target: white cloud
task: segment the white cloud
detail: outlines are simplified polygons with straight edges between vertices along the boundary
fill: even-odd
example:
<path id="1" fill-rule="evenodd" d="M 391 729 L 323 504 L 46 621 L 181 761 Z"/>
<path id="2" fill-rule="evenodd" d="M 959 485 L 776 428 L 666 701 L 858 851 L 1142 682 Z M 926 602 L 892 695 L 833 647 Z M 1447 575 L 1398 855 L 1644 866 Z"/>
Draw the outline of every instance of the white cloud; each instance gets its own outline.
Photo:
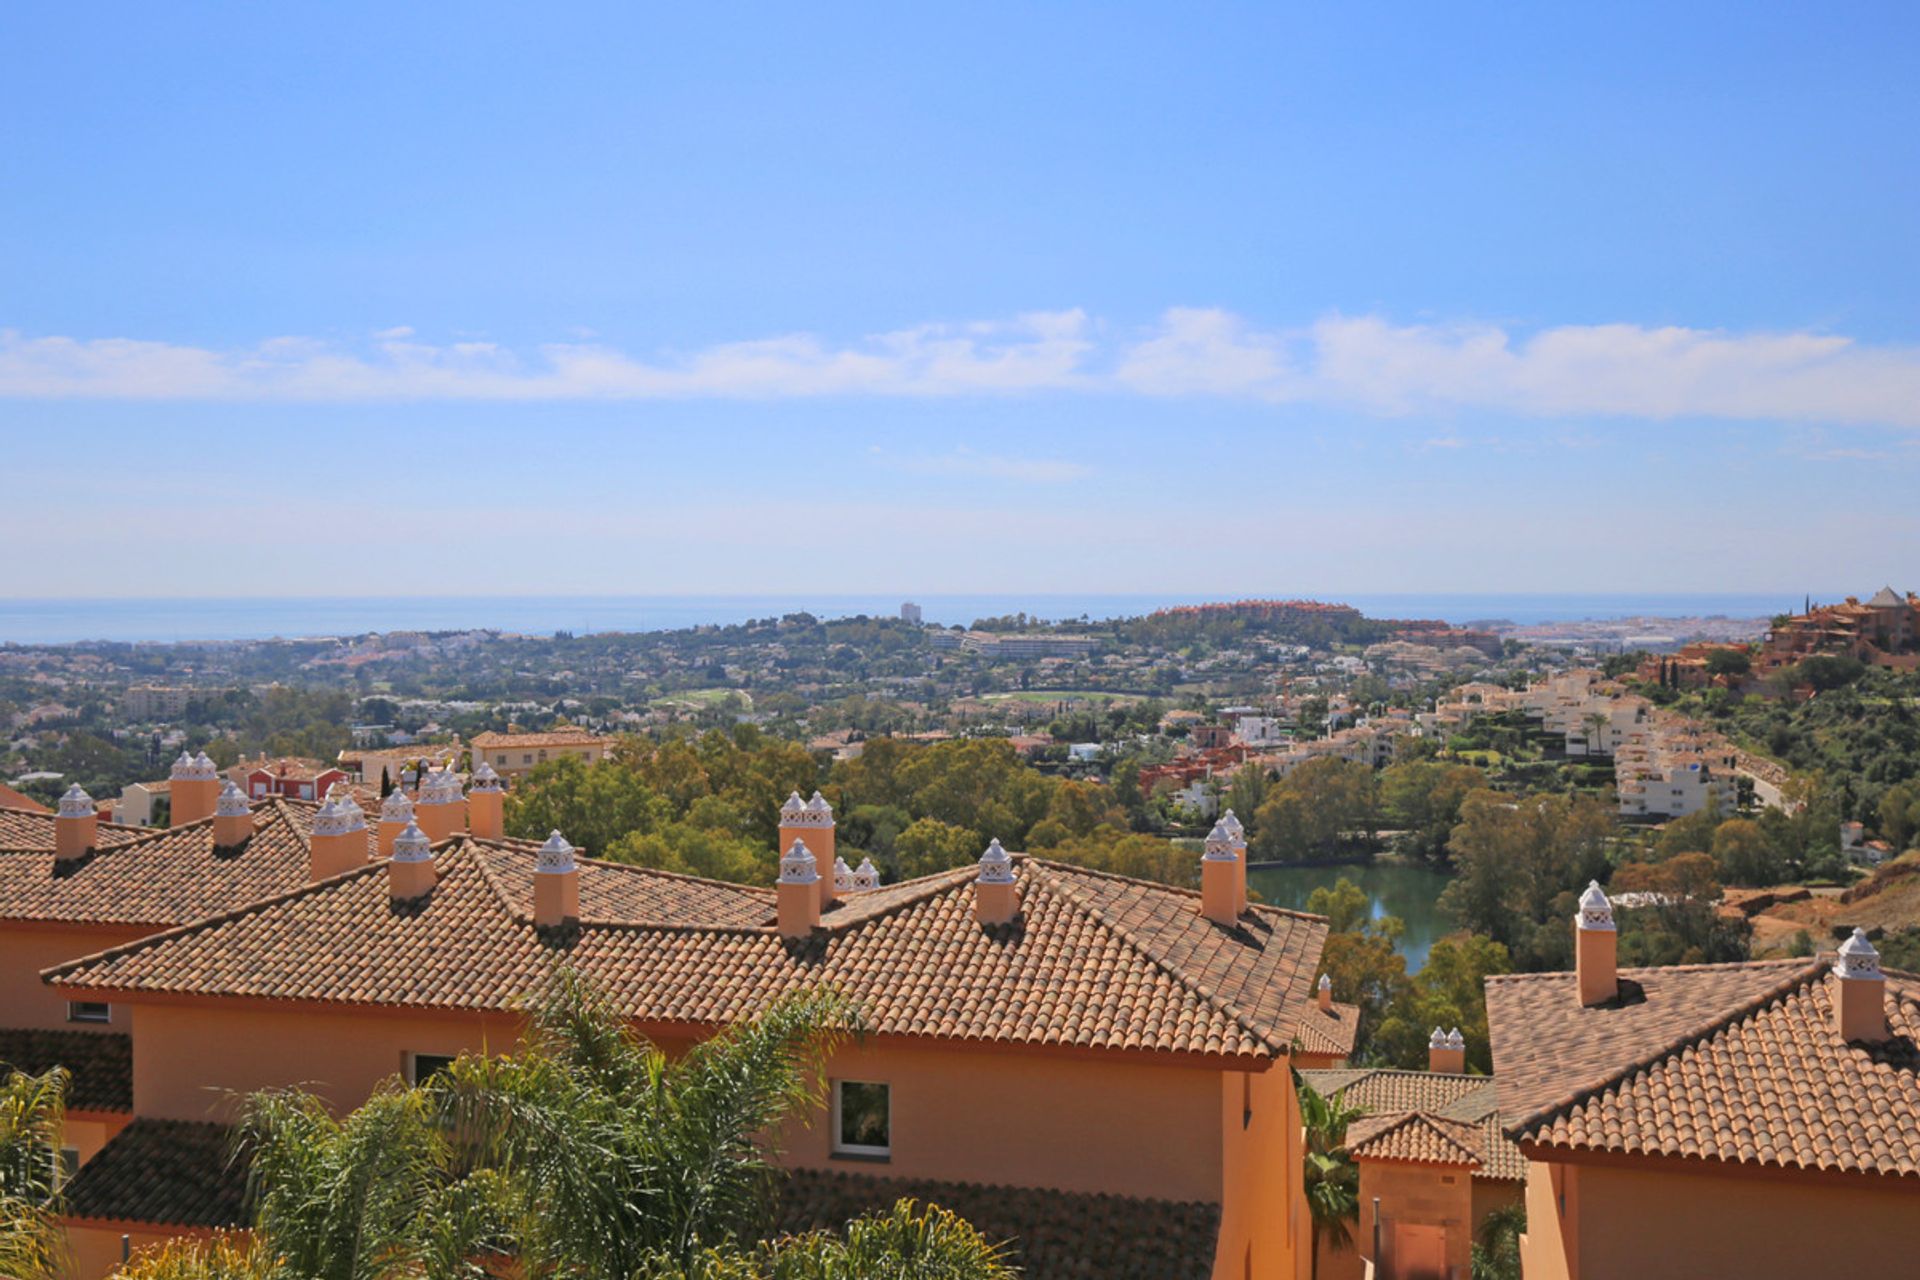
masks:
<path id="1" fill-rule="evenodd" d="M 405 326 L 381 331 L 358 347 L 284 336 L 241 349 L 220 350 L 125 338 L 84 339 L 0 332 L 0 398 L 281 401 L 775 399 L 835 397 L 962 397 L 1056 393 L 1235 398 L 1344 407 L 1387 416 L 1475 409 L 1531 417 L 1709 418 L 1920 427 L 1920 345 L 1867 345 L 1843 336 L 1799 332 L 1772 334 L 1618 324 L 1553 327 L 1522 335 L 1486 324 L 1398 325 L 1383 317 L 1330 315 L 1302 328 L 1264 330 L 1223 309 L 1172 308 L 1144 333 L 1109 338 L 1083 311 L 1036 312 L 997 322 L 926 324 L 841 343 L 794 333 L 642 357 L 583 339 L 521 352 L 483 341 L 427 343 Z"/>
<path id="2" fill-rule="evenodd" d="M 908 474 L 939 477 L 974 477 L 1037 484 L 1063 483 L 1089 476 L 1092 469 L 1086 464 L 1067 460 L 983 454 L 962 447 L 945 454 L 904 457 L 895 457 L 875 449 L 876 461 L 882 466 Z"/>

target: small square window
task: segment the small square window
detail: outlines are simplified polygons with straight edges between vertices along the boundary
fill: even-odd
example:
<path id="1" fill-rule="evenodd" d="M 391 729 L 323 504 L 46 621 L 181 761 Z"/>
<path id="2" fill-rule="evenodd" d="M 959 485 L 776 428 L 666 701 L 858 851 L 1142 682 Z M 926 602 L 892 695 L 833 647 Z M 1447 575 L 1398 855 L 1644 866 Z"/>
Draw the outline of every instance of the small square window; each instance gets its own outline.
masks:
<path id="1" fill-rule="evenodd" d="M 111 1022 L 111 1007 L 109 1003 L 95 1002 L 70 1001 L 67 1005 L 67 1020 L 72 1023 L 106 1024 Z"/>
<path id="2" fill-rule="evenodd" d="M 435 1075 L 446 1071 L 455 1060 L 454 1056 L 422 1053 L 409 1053 L 408 1058 L 408 1079 L 411 1084 L 418 1085 L 425 1083 Z"/>
<path id="3" fill-rule="evenodd" d="M 890 1154 L 890 1086 L 884 1083 L 835 1081 L 833 1095 L 833 1149 L 836 1154 L 869 1158 L 887 1158 Z"/>

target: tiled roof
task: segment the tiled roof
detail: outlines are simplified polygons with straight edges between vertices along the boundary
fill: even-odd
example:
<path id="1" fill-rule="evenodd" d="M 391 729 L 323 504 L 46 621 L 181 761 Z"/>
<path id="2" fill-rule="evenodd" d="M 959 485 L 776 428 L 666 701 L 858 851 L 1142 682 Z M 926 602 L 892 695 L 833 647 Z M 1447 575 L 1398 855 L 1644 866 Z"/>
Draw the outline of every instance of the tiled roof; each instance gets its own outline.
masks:
<path id="1" fill-rule="evenodd" d="M 989 1240 L 1004 1244 L 1025 1280 L 1203 1280 L 1210 1275 L 1220 1219 L 1217 1205 L 924 1180 L 900 1180 L 815 1170 L 793 1170 L 778 1184 L 773 1229 L 782 1233 L 841 1229 L 853 1217 L 886 1210 L 903 1197 L 945 1208 L 972 1222 Z M 188 1227 L 232 1227 L 245 1222 L 245 1176 L 231 1154 L 230 1129 L 214 1124 L 139 1119 L 131 1124 L 82 1169 L 66 1190 L 69 1218 Z"/>
<path id="2" fill-rule="evenodd" d="M 47 811 L 10 807 L 0 807 L 0 851 L 51 851 L 55 848 L 57 816 Z M 101 821 L 96 828 L 96 842 L 101 848 L 152 833 L 150 828 L 127 826 Z"/>
<path id="3" fill-rule="evenodd" d="M 1585 1010 L 1579 1005 L 1572 973 L 1489 978 L 1488 1002 L 1503 1121 L 1516 1140 L 1539 1147 L 1703 1158 L 1797 1169 L 1920 1176 L 1920 978 L 1889 972 L 1885 983 L 1891 1039 L 1877 1046 L 1847 1044 L 1835 1028 L 1830 956 L 1817 959 L 1621 971 L 1625 1002 Z"/>
<path id="4" fill-rule="evenodd" d="M 1376 1068 L 1349 1068 L 1302 1071 L 1300 1076 L 1326 1097 L 1343 1092 L 1348 1105 L 1363 1109 L 1372 1118 L 1390 1118 L 1419 1113 L 1474 1126 L 1479 1133 L 1474 1146 L 1482 1163 L 1473 1176 L 1480 1179 L 1521 1180 L 1526 1177 L 1526 1163 L 1518 1147 L 1501 1131 L 1495 1080 L 1487 1076 Z M 1359 1130 L 1357 1125 L 1348 1132 L 1350 1144 Z"/>
<path id="5" fill-rule="evenodd" d="M 1007 1244 L 1007 1258 L 1027 1280 L 1204 1280 L 1212 1274 L 1220 1218 L 1217 1205 L 919 1180 L 899 1180 L 836 1172 L 794 1170 L 780 1188 L 776 1228 L 791 1234 L 816 1229 L 840 1230 L 848 1220 L 865 1213 L 885 1211 L 901 1198 L 939 1205 L 969 1220 L 987 1239 Z"/>
<path id="6" fill-rule="evenodd" d="M 1360 1009 L 1356 1006 L 1335 1002 L 1330 1010 L 1322 1011 L 1316 1002 L 1308 1005 L 1301 1013 L 1297 1029 L 1299 1042 L 1304 1052 L 1343 1059 L 1351 1054 L 1357 1037 Z"/>
<path id="7" fill-rule="evenodd" d="M 1479 1126 L 1422 1112 L 1408 1112 L 1359 1120 L 1348 1128 L 1347 1149 L 1355 1159 L 1373 1159 L 1480 1167 L 1483 1162 L 1479 1147 L 1481 1137 Z"/>
<path id="8" fill-rule="evenodd" d="M 124 1034 L 75 1030 L 8 1028 L 0 1030 L 0 1067 L 39 1076 L 57 1065 L 66 1068 L 71 1078 L 66 1104 L 70 1110 L 132 1112 L 132 1054 L 130 1037 Z"/>
<path id="9" fill-rule="evenodd" d="M 603 735 L 583 730 L 509 734 L 485 732 L 475 735 L 471 741 L 472 748 L 482 751 L 499 748 L 533 748 L 598 744 L 611 745 L 613 740 Z"/>
<path id="10" fill-rule="evenodd" d="M 717 1025 L 752 1015 L 781 993 L 829 983 L 857 1001 L 878 1034 L 1267 1058 L 1285 1054 L 1307 1002 L 1327 927 L 1323 918 L 1266 907 L 1253 907 L 1231 931 L 1200 917 L 1195 893 L 1036 859 L 1021 858 L 1022 912 L 1009 925 L 982 927 L 974 918 L 973 868 L 962 868 L 860 895 L 829 911 L 812 938 L 790 942 L 776 933 L 770 892 L 603 862 L 582 861 L 580 927 L 541 932 L 531 924 L 531 845 L 463 838 L 436 856 L 439 883 L 420 906 L 393 907 L 383 866 L 377 865 L 52 970 L 56 985 L 76 991 L 173 992 L 417 1007 L 507 1009 L 540 984 L 560 957 L 595 981 L 627 1015 L 643 1022 Z"/>
<path id="11" fill-rule="evenodd" d="M 5 784 L 0 782 L 0 807 L 44 814 L 51 814 L 53 810 Z"/>
<path id="12" fill-rule="evenodd" d="M 254 803 L 256 831 L 238 850 L 215 850 L 212 818 L 174 828 L 117 828 L 136 833 L 131 838 L 102 843 L 88 856 L 69 866 L 56 866 L 51 844 L 30 848 L 0 847 L 0 919 L 172 927 L 283 892 L 307 882 L 309 871 L 308 843 L 315 806 L 288 799 Z M 370 825 L 369 851 L 374 837 Z"/>
<path id="13" fill-rule="evenodd" d="M 231 1157 L 230 1129 L 216 1124 L 136 1118 L 81 1168 L 65 1189 L 67 1218 L 198 1228 L 220 1228 L 242 1224 L 245 1210 L 245 1178 Z"/>

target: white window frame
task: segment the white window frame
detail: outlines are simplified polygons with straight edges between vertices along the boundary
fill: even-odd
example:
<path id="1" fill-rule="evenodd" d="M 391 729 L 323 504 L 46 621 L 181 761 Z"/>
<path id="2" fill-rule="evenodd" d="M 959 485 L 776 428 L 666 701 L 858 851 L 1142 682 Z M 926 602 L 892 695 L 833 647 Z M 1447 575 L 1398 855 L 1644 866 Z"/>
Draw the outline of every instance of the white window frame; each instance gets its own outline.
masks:
<path id="1" fill-rule="evenodd" d="M 833 1155 L 858 1159 L 881 1160 L 891 1159 L 892 1102 L 890 1082 L 866 1080 L 837 1079 L 832 1082 L 831 1149 Z M 842 1103 L 843 1089 L 848 1085 L 862 1085 L 879 1087 L 886 1091 L 887 1113 L 886 1117 L 887 1145 L 881 1146 L 875 1145 L 847 1143 L 842 1140 Z"/>
<path id="2" fill-rule="evenodd" d="M 90 1001 L 77 1001 L 69 1000 L 67 1004 L 66 1020 L 70 1023 L 88 1025 L 106 1025 L 112 1022 L 112 1007 L 110 1003 Z M 82 1012 L 82 1008 L 91 1010 L 96 1008 L 101 1012 Z"/>

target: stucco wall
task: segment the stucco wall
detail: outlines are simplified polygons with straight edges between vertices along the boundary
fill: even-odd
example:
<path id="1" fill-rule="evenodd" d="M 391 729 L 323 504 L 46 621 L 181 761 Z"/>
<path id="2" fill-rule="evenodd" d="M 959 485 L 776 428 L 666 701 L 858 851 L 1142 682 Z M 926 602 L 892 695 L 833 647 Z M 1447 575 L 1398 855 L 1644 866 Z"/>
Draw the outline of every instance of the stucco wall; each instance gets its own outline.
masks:
<path id="1" fill-rule="evenodd" d="M 235 1098 L 260 1088 L 302 1085 L 338 1109 L 350 1109 L 364 1100 L 379 1081 L 403 1072 L 408 1052 L 454 1055 L 467 1050 L 509 1051 L 521 1032 L 517 1020 L 470 1015 L 339 1013 L 308 1008 L 234 1007 L 224 1009 L 146 1003 L 134 1007 L 134 1108 L 138 1116 L 190 1120 L 231 1119 Z"/>
<path id="2" fill-rule="evenodd" d="M 1692 1276 L 1892 1275 L 1920 1253 L 1920 1180 L 1789 1177 L 1737 1172 L 1680 1172 L 1667 1169 L 1595 1165 L 1566 1169 L 1556 1178 L 1551 1167 L 1536 1163 L 1530 1168 L 1527 1279 Z M 1566 1214 L 1559 1211 L 1555 1187 L 1566 1190 Z"/>
<path id="3" fill-rule="evenodd" d="M 152 930 L 117 928 L 41 928 L 8 923 L 0 926 L 0 1027 L 129 1031 L 130 1021 L 126 1008 L 115 1005 L 109 1024 L 70 1024 L 65 1013 L 69 995 L 45 984 L 39 976 L 43 969 L 143 937 Z"/>
<path id="4" fill-rule="evenodd" d="M 1301 1187 L 1301 1122 L 1291 1071 L 1283 1061 L 1264 1073 L 1218 1073 L 1222 1223 L 1214 1274 L 1216 1280 L 1240 1280 L 1248 1276 L 1263 1280 L 1296 1280 L 1309 1274 L 1311 1239 Z"/>
<path id="5" fill-rule="evenodd" d="M 1357 1245 L 1362 1256 L 1373 1258 L 1373 1203 L 1380 1201 L 1382 1258 L 1372 1259 L 1378 1266 L 1384 1261 L 1399 1265 L 1412 1261 L 1395 1235 L 1407 1226 L 1440 1228 L 1445 1234 L 1445 1264 L 1465 1276 L 1470 1266 L 1473 1225 L 1473 1189 L 1470 1169 L 1465 1167 L 1364 1160 L 1359 1162 L 1359 1200 L 1361 1211 Z"/>
<path id="6" fill-rule="evenodd" d="M 809 1126 L 790 1125 L 780 1138 L 784 1163 L 883 1176 L 983 1182 L 1164 1198 L 1218 1201 L 1221 1191 L 1220 1072 L 1199 1068 L 1118 1064 L 1094 1059 L 988 1049 L 868 1044 L 838 1052 L 827 1070 L 830 1078 L 887 1083 L 891 1088 L 891 1156 L 883 1163 L 833 1156 L 829 1117 L 818 1114 Z"/>
<path id="7" fill-rule="evenodd" d="M 69 1255 L 62 1273 L 64 1280 L 100 1280 L 120 1265 L 123 1249 L 122 1233 L 118 1230 L 103 1228 L 71 1226 L 67 1229 Z M 174 1237 L 150 1232 L 134 1232 L 123 1246 L 131 1253 L 160 1245 Z"/>

